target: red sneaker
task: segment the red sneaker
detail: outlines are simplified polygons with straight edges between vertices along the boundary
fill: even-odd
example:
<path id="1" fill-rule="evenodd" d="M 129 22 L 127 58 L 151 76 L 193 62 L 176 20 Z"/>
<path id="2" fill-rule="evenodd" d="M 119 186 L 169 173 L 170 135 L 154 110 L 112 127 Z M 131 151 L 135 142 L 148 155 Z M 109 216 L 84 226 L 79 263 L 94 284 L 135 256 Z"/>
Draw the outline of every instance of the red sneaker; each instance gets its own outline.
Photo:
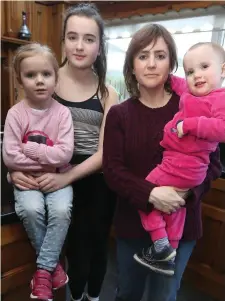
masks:
<path id="1" fill-rule="evenodd" d="M 68 276 L 65 272 L 63 268 L 60 263 L 58 263 L 53 273 L 52 274 L 52 284 L 53 290 L 56 290 L 62 287 L 67 284 L 69 280 Z"/>
<path id="2" fill-rule="evenodd" d="M 30 298 L 33 299 L 37 299 L 47 301 L 52 301 L 53 299 L 52 288 L 52 284 L 51 273 L 47 271 L 42 269 L 38 269 L 35 273 L 32 280 L 31 281 L 31 287 L 32 291 L 30 295 Z"/>

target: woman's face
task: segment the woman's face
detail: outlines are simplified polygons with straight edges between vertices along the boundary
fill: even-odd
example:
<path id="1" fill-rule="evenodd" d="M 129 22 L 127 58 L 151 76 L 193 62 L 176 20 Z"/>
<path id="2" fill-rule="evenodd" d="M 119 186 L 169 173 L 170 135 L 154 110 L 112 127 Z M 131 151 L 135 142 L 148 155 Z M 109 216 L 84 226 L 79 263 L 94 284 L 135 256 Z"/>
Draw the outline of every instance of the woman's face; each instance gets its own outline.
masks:
<path id="1" fill-rule="evenodd" d="M 73 66 L 77 68 L 82 69 L 90 68 L 96 60 L 99 53 L 100 40 L 99 33 L 99 29 L 97 24 L 95 20 L 86 17 L 80 16 L 72 16 L 68 19 L 65 34 L 65 42 L 64 40 L 65 53 L 68 60 Z"/>
<path id="2" fill-rule="evenodd" d="M 154 41 L 152 42 L 146 47 L 138 52 L 138 54 L 134 58 L 134 73 L 138 83 L 139 83 L 139 88 L 142 86 L 148 89 L 154 89 L 159 87 L 164 86 L 169 74 L 170 70 L 170 65 L 169 50 L 164 40 L 161 36 L 154 44 Z"/>

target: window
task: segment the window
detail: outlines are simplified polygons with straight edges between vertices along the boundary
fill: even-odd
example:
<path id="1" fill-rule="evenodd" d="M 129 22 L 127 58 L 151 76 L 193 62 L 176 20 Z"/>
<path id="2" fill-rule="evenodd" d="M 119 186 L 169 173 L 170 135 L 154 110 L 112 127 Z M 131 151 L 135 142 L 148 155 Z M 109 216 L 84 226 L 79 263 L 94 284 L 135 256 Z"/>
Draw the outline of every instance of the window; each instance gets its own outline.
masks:
<path id="1" fill-rule="evenodd" d="M 212 15 L 179 19 L 156 21 L 154 23 L 162 24 L 164 26 L 170 31 L 174 38 L 177 46 L 178 54 L 178 60 L 179 66 L 176 75 L 184 77 L 183 64 L 183 57 L 186 51 L 194 44 L 198 42 L 213 41 L 221 45 L 225 48 L 225 23 L 224 14 L 221 14 L 221 9 L 219 14 Z M 135 23 L 126 25 L 108 26 L 106 29 L 106 34 L 108 38 L 107 43 L 108 52 L 107 57 L 108 70 L 107 71 L 107 79 L 117 90 L 120 94 L 121 100 L 126 99 L 128 96 L 124 82 L 123 71 L 123 67 L 125 56 L 132 34 L 145 25 L 150 22 L 145 22 L 139 23 Z M 223 86 L 225 86 L 225 82 L 224 80 Z"/>

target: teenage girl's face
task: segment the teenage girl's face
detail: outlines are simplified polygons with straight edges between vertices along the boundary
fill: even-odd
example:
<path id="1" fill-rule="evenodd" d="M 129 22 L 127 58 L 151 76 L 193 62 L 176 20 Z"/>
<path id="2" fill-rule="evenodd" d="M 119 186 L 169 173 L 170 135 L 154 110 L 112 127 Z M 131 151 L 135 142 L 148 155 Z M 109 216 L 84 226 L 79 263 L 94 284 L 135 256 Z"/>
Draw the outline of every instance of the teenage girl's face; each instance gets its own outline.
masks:
<path id="1" fill-rule="evenodd" d="M 54 91 L 56 84 L 56 74 L 50 59 L 45 55 L 36 55 L 23 59 L 20 65 L 20 75 L 21 83 L 23 87 L 27 100 L 31 103 L 35 105 L 43 107 L 48 104 L 48 101 L 51 101 L 51 97 Z"/>
<path id="2" fill-rule="evenodd" d="M 148 46 L 140 50 L 134 58 L 134 73 L 138 83 L 139 83 L 139 90 L 142 86 L 146 89 L 153 89 L 164 86 L 169 74 L 170 70 L 170 64 L 169 51 L 167 46 L 163 38 L 159 37 L 156 41 L 151 42 Z"/>
<path id="3" fill-rule="evenodd" d="M 68 60 L 73 66 L 77 68 L 82 69 L 90 68 L 96 60 L 99 53 L 100 40 L 99 35 L 99 29 L 97 23 L 93 19 L 81 16 L 72 16 L 68 19 L 66 27 L 64 47 L 65 47 L 65 53 Z"/>

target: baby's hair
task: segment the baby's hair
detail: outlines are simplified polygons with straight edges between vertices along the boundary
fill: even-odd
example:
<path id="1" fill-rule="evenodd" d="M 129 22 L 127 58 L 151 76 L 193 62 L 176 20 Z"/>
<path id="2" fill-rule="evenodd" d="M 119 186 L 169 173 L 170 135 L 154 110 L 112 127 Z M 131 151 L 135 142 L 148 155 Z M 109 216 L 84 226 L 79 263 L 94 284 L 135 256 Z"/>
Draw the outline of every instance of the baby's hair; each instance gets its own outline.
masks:
<path id="1" fill-rule="evenodd" d="M 222 64 L 225 63 L 225 49 L 221 46 L 220 45 L 213 42 L 200 42 L 196 44 L 195 44 L 189 48 L 190 49 L 186 52 L 188 52 L 201 46 L 207 46 L 212 47 L 213 51 L 215 51 L 216 54 L 221 58 L 221 62 Z"/>
<path id="2" fill-rule="evenodd" d="M 54 53 L 53 52 L 48 46 L 40 44 L 41 43 L 31 43 L 22 46 L 18 48 L 15 54 L 13 61 L 13 67 L 15 71 L 17 79 L 18 79 L 19 83 L 21 83 L 20 69 L 22 60 L 26 58 L 32 57 L 39 54 L 44 55 L 49 58 L 53 66 L 55 73 L 56 79 L 57 81 L 58 76 L 58 72 L 59 66 L 56 58 Z"/>

